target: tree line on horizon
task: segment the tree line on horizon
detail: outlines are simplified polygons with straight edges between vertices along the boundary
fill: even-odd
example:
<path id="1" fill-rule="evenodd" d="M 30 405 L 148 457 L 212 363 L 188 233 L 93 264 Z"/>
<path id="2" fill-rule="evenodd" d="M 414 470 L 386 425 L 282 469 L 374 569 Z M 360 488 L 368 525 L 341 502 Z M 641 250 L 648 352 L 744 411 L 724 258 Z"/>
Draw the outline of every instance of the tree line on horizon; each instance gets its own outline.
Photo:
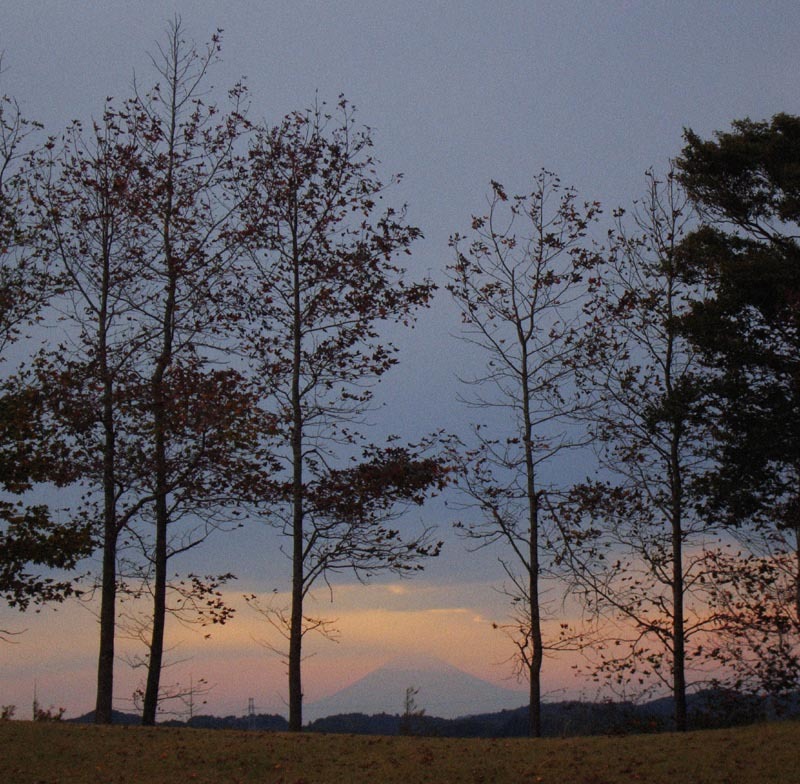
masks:
<path id="1" fill-rule="evenodd" d="M 462 315 L 462 336 L 487 361 L 463 382 L 464 402 L 477 413 L 471 432 L 369 442 L 364 420 L 376 381 L 398 362 L 396 347 L 381 334 L 387 324 L 409 325 L 436 293 L 432 279 L 410 280 L 401 262 L 423 233 L 383 199 L 399 177 L 381 180 L 370 129 L 358 125 L 347 100 L 292 113 L 273 127 L 248 119 L 246 88 L 235 84 L 222 107 L 209 101 L 206 78 L 221 50 L 218 33 L 205 48 L 186 41 L 178 18 L 151 59 L 157 83 L 121 102 L 108 99 L 101 119 L 48 137 L 6 96 L 0 106 L 0 353 L 7 366 L 0 393 L 0 594 L 17 609 L 93 591 L 100 597 L 96 722 L 110 723 L 121 597 L 147 597 L 151 610 L 124 623 L 143 643 L 142 723 L 153 724 L 166 692 L 161 682 L 167 617 L 213 625 L 232 618 L 219 590 L 233 574 L 172 576 L 171 562 L 218 532 L 261 521 L 285 536 L 292 569 L 290 606 L 247 598 L 283 640 L 276 650 L 287 661 L 290 730 L 301 730 L 303 637 L 331 627 L 303 610 L 309 590 L 345 571 L 365 580 L 382 571 L 412 575 L 442 548 L 432 529 L 412 531 L 398 521 L 407 509 L 452 485 L 459 508 L 458 532 L 477 547 L 497 546 L 512 614 L 499 627 L 513 640 L 518 673 L 530 683 L 529 734 L 541 735 L 541 675 L 545 656 L 572 649 L 586 652 L 593 678 L 621 691 L 663 686 L 674 696 L 674 728 L 687 729 L 686 691 L 711 680 L 780 699 L 797 687 L 800 670 L 800 410 L 800 118 L 782 114 L 763 122 L 740 120 L 708 141 L 686 130 L 683 151 L 664 175 L 648 172 L 644 197 L 629 211 L 617 210 L 603 242 L 596 240 L 603 211 L 544 169 L 521 196 L 492 181 L 487 212 L 452 236 L 447 288 Z M 575 450 L 595 454 L 597 471 L 586 481 L 555 481 Z M 65 522 L 35 497 L 43 487 L 68 489 L 76 499 Z M 94 553 L 102 563 L 95 585 L 76 584 L 68 572 Z M 552 586 L 581 607 L 582 626 L 566 623 Z"/>

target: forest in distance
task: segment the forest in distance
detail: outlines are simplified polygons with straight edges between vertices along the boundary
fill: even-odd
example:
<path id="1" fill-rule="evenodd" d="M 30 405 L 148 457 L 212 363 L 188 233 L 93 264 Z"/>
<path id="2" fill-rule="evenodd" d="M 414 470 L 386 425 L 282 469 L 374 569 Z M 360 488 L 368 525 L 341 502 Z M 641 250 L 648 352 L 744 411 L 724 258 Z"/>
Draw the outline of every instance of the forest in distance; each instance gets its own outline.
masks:
<path id="1" fill-rule="evenodd" d="M 12 95 L 0 103 L 0 484 L 0 592 L 6 604 L 23 612 L 76 597 L 95 600 L 99 619 L 95 722 L 111 724 L 121 599 L 134 597 L 150 610 L 124 623 L 141 642 L 146 679 L 136 696 L 143 724 L 155 724 L 161 704 L 178 696 L 162 683 L 167 623 L 225 624 L 233 618 L 222 592 L 234 574 L 175 574 L 178 557 L 240 526 L 268 525 L 280 535 L 292 567 L 287 607 L 253 593 L 246 600 L 275 634 L 274 653 L 287 663 L 288 730 L 303 729 L 303 664 L 306 635 L 332 635 L 331 622 L 308 612 L 308 596 L 345 573 L 364 581 L 383 573 L 413 576 L 443 547 L 434 528 L 407 526 L 407 511 L 445 492 L 468 548 L 493 548 L 504 570 L 508 615 L 496 625 L 513 643 L 515 668 L 529 686 L 526 733 L 543 734 L 542 675 L 547 657 L 580 650 L 591 663 L 593 680 L 628 694 L 656 690 L 671 695 L 671 729 L 687 730 L 690 696 L 703 688 L 726 689 L 768 700 L 774 714 L 795 706 L 800 673 L 800 118 L 784 113 L 765 120 L 736 119 L 708 140 L 686 129 L 683 150 L 666 172 L 649 171 L 638 203 L 608 214 L 543 168 L 520 195 L 491 180 L 483 210 L 451 235 L 446 291 L 403 267 L 423 233 L 391 197 L 400 175 L 382 176 L 371 132 L 344 97 L 290 114 L 273 126 L 251 120 L 243 83 L 213 103 L 207 82 L 222 48 L 218 33 L 203 47 L 187 41 L 179 19 L 169 24 L 152 60 L 151 80 L 138 79 L 127 100 L 108 100 L 102 118 L 55 132 L 25 118 Z M 392 338 L 439 296 L 449 296 L 461 315 L 460 337 L 481 360 L 458 384 L 474 425 L 464 433 L 437 432 L 371 442 L 368 422 L 377 382 L 403 358 Z M 552 467 L 577 450 L 594 456 L 592 479 L 559 483 Z M 580 607 L 580 625 L 560 617 L 554 591 Z M 76 499 L 65 516 L 41 501 L 58 491 Z M 91 580 L 77 578 L 90 557 L 101 565 Z M 0 653 L 16 632 L 0 629 Z"/>

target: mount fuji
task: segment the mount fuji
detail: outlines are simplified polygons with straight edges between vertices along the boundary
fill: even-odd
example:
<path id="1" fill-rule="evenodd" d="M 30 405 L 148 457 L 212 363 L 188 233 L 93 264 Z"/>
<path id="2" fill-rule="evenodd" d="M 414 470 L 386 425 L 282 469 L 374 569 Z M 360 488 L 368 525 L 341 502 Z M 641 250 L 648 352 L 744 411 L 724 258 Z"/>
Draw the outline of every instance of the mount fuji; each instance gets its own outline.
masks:
<path id="1" fill-rule="evenodd" d="M 398 714 L 403 713 L 406 690 L 411 687 L 418 690 L 414 697 L 416 706 L 430 716 L 452 718 L 517 708 L 526 703 L 527 693 L 497 686 L 462 671 L 438 659 L 426 657 L 393 659 L 337 693 L 304 706 L 304 717 L 309 721 L 333 715 L 351 713 L 377 714 L 381 713 Z"/>

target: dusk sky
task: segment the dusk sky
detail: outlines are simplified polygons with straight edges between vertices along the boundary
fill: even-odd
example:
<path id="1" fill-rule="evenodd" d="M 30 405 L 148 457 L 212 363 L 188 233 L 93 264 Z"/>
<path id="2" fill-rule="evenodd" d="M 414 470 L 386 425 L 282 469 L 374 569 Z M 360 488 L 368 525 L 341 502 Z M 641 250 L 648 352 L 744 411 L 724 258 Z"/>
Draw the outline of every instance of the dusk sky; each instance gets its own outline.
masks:
<path id="1" fill-rule="evenodd" d="M 133 74 L 142 85 L 153 81 L 148 58 L 175 12 L 181 15 L 188 36 L 202 45 L 218 27 L 224 29 L 222 59 L 209 80 L 223 90 L 244 76 L 251 93 L 250 117 L 275 123 L 286 113 L 344 94 L 357 108 L 357 120 L 374 129 L 375 152 L 385 176 L 402 171 L 404 179 L 392 192 L 395 204 L 408 203 L 409 220 L 424 231 L 407 263 L 411 273 L 444 282 L 444 267 L 452 261 L 447 237 L 469 228 L 470 216 L 484 211 L 490 179 L 502 182 L 510 192 L 524 192 L 541 167 L 554 171 L 585 198 L 603 203 L 607 228 L 613 208 L 628 207 L 643 191 L 645 170 L 663 171 L 681 149 L 684 126 L 706 137 L 740 118 L 766 119 L 779 112 L 800 114 L 800 5 L 794 0 L 623 1 L 615 0 L 496 2 L 388 2 L 384 0 L 177 2 L 146 0 L 5 0 L 2 4 L 0 92 L 15 96 L 27 117 L 39 120 L 55 135 L 71 120 L 100 116 L 105 98 L 130 96 Z M 332 693 L 397 655 L 433 655 L 484 679 L 509 687 L 511 645 L 490 625 L 507 613 L 496 551 L 469 553 L 449 529 L 454 512 L 440 501 L 410 513 L 406 525 L 438 524 L 447 547 L 414 581 L 378 580 L 367 588 L 345 579 L 315 593 L 313 611 L 338 620 L 340 642 L 312 641 L 304 672 L 307 703 Z M 204 678 L 215 686 L 204 709 L 217 714 L 245 712 L 249 696 L 263 712 L 282 711 L 285 688 L 282 664 L 254 640 L 267 635 L 240 595 L 287 590 L 288 565 L 268 528 L 255 524 L 216 538 L 175 569 L 237 573 L 239 579 L 227 592 L 240 610 L 232 623 L 209 638 L 173 627 L 174 659 L 184 661 L 164 673 L 163 682 Z M 443 289 L 413 331 L 392 336 L 401 349 L 400 364 L 380 384 L 372 438 L 395 432 L 411 440 L 438 427 L 462 434 L 476 415 L 456 403 L 457 377 L 478 372 L 480 358 L 458 341 L 459 318 Z M 29 706 L 36 680 L 41 703 L 65 706 L 72 717 L 93 707 L 97 640 L 96 621 L 85 607 L 72 604 L 23 616 L 0 607 L 0 627 L 26 631 L 13 646 L 0 643 L 0 703 Z M 567 663 L 547 660 L 543 672 L 545 692 L 553 696 L 581 691 Z M 122 709 L 141 675 L 119 662 L 116 707 Z M 592 468 L 589 456 L 568 466 L 577 479 Z"/>

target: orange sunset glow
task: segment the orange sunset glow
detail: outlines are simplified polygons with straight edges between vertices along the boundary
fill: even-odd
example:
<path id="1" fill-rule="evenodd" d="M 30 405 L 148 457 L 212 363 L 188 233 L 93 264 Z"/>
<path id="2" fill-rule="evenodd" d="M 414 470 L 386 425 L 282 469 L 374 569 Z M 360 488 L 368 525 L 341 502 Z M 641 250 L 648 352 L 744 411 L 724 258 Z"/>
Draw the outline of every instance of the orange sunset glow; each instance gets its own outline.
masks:
<path id="1" fill-rule="evenodd" d="M 333 602 L 317 596 L 309 611 L 335 619 L 336 642 L 311 636 L 308 640 L 309 658 L 306 665 L 305 698 L 308 704 L 334 693 L 395 658 L 410 661 L 434 657 L 493 684 L 520 691 L 520 704 L 524 703 L 526 686 L 513 677 L 513 644 L 491 623 L 503 620 L 504 602 L 489 583 L 471 583 L 440 585 L 419 581 L 370 585 L 349 585 L 336 590 Z M 165 685 L 204 678 L 213 688 L 197 712 L 242 715 L 251 696 L 260 712 L 285 713 L 285 667 L 277 655 L 262 646 L 270 631 L 264 621 L 246 606 L 239 593 L 232 592 L 225 598 L 238 608 L 237 616 L 226 626 L 200 630 L 183 628 L 173 621 L 169 629 L 170 665 L 165 672 Z M 40 702 L 68 708 L 67 717 L 81 714 L 92 708 L 97 622 L 88 609 L 74 602 L 22 619 L 6 611 L 0 624 L 26 630 L 5 652 L 2 702 L 26 706 L 32 701 L 35 684 Z M 579 693 L 581 685 L 570 668 L 576 659 L 562 655 L 547 660 L 544 671 L 546 690 L 554 700 Z M 132 707 L 131 695 L 141 680 L 141 673 L 119 662 L 115 703 L 121 711 Z M 117 649 L 121 659 L 142 651 L 129 641 L 121 640 Z M 396 705 L 386 705 L 386 712 L 400 711 L 403 694 L 399 694 Z"/>

